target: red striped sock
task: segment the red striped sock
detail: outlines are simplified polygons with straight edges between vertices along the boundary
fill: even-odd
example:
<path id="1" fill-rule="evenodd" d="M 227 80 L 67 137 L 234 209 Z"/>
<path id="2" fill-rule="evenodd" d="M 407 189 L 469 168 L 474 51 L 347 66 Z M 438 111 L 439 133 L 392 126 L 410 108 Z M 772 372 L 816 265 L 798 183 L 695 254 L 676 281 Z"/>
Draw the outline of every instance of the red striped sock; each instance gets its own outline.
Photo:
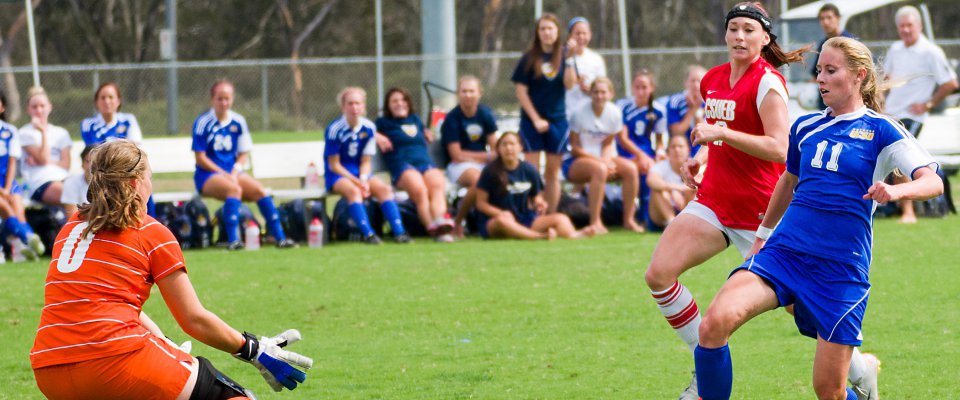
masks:
<path id="1" fill-rule="evenodd" d="M 691 350 L 695 349 L 699 340 L 699 336 L 698 332 L 701 319 L 698 307 L 690 291 L 684 286 L 677 281 L 671 287 L 666 290 L 657 292 L 653 291 L 651 293 L 658 305 L 661 312 L 683 341 L 687 343 Z"/>

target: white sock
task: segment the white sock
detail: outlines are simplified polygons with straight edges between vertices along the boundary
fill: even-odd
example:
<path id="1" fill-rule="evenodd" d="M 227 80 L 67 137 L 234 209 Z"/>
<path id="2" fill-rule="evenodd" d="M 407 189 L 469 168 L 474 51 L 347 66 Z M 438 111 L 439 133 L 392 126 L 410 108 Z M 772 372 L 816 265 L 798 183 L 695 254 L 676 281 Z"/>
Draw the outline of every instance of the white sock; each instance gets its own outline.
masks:
<path id="1" fill-rule="evenodd" d="M 860 383 L 866 372 L 866 365 L 862 355 L 857 347 L 854 347 L 849 365 L 848 378 L 849 382 L 854 385 L 858 385 Z"/>
<path id="2" fill-rule="evenodd" d="M 696 303 L 690 291 L 684 286 L 677 282 L 665 291 L 650 291 L 658 305 L 661 312 L 681 339 L 686 343 L 692 352 L 697 347 L 699 340 L 699 326 L 701 321 L 701 317 Z"/>

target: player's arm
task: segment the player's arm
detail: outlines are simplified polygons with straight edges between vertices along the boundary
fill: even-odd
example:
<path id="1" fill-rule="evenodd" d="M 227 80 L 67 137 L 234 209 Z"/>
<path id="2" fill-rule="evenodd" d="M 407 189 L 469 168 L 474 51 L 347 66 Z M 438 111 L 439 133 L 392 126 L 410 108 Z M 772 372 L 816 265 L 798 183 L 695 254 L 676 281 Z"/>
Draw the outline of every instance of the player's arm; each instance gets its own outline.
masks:
<path id="1" fill-rule="evenodd" d="M 476 193 L 476 201 L 477 199 L 476 207 L 479 211 L 492 218 L 493 218 L 505 211 L 492 205 L 489 200 L 490 195 L 486 190 L 478 187 Z"/>
<path id="2" fill-rule="evenodd" d="M 472 161 L 472 162 L 485 163 L 487 160 L 487 152 L 480 152 L 463 150 L 459 142 L 455 141 L 447 144 L 447 150 L 452 161 L 458 163 Z"/>
<path id="3" fill-rule="evenodd" d="M 935 171 L 929 167 L 920 167 L 912 175 L 913 180 L 904 183 L 893 185 L 889 185 L 881 181 L 874 183 L 863 197 L 863 199 L 871 199 L 881 203 L 902 200 L 908 200 L 921 201 L 942 195 L 944 190 L 942 181 Z"/>
<path id="4" fill-rule="evenodd" d="M 54 163 L 64 169 L 69 171 L 71 164 L 71 146 L 67 146 L 60 149 L 60 160 Z"/>
<path id="5" fill-rule="evenodd" d="M 205 151 L 195 151 L 195 160 L 197 165 L 203 169 L 208 171 L 226 174 L 230 174 L 230 172 L 226 171 L 221 168 L 215 163 L 206 155 Z"/>
<path id="6" fill-rule="evenodd" d="M 352 182 L 358 186 L 361 186 L 361 182 L 360 177 L 355 176 L 349 171 L 344 167 L 340 161 L 340 157 L 338 154 L 334 154 L 327 157 L 327 163 L 331 171 Z M 369 169 L 369 157 L 365 155 Z M 365 175 L 361 169 L 361 176 Z M 362 163 L 361 166 L 362 169 Z"/>
<path id="7" fill-rule="evenodd" d="M 548 125 L 541 131 L 540 122 L 546 122 L 537 111 L 532 102 L 529 96 L 529 88 L 526 84 L 520 83 L 515 83 L 515 93 L 519 103 L 520 103 L 521 107 L 530 119 L 534 126 L 538 132 L 545 132 L 549 127 Z"/>
<path id="8" fill-rule="evenodd" d="M 771 89 L 764 97 L 759 108 L 759 113 L 763 127 L 764 135 L 753 135 L 730 129 L 726 127 L 704 123 L 698 124 L 694 132 L 695 143 L 703 145 L 719 140 L 752 156 L 763 160 L 784 163 L 786 159 L 788 141 L 789 125 L 787 119 L 787 107 L 782 95 Z"/>
<path id="9" fill-rule="evenodd" d="M 570 90 L 578 84 L 579 80 L 576 68 L 565 66 L 564 69 L 563 82 L 566 90 Z M 589 88 L 585 91 L 589 93 Z"/>
<path id="10" fill-rule="evenodd" d="M 584 150 L 582 146 L 579 132 L 572 130 L 570 132 L 569 138 L 571 153 L 575 158 L 587 158 L 600 159 Z"/>
<path id="11" fill-rule="evenodd" d="M 779 179 L 775 187 L 761 223 L 755 235 L 755 240 L 753 245 L 749 254 L 756 254 L 763 246 L 783 216 L 793 198 L 794 190 L 799 178 L 786 170 Z"/>
<path id="12" fill-rule="evenodd" d="M 249 151 L 239 152 L 235 161 L 234 167 L 232 171 L 229 172 L 232 174 L 239 175 L 244 170 L 246 165 L 249 158 Z"/>

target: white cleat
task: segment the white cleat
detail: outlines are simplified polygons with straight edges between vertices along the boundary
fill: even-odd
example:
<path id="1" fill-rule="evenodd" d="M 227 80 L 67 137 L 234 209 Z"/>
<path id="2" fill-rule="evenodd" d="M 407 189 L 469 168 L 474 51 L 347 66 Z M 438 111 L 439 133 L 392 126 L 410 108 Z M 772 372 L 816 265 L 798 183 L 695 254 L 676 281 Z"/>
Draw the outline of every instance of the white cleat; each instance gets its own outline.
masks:
<path id="1" fill-rule="evenodd" d="M 34 252 L 38 256 L 43 255 L 46 249 L 40 237 L 35 233 L 29 233 L 28 238 L 27 247 Z"/>
<path id="2" fill-rule="evenodd" d="M 863 360 L 866 365 L 866 372 L 859 382 L 852 382 L 852 388 L 857 395 L 858 400 L 879 400 L 878 387 L 878 377 L 880 370 L 881 362 L 875 355 L 868 353 L 862 353 Z"/>
<path id="3" fill-rule="evenodd" d="M 678 400 L 699 400 L 698 389 L 696 377 L 696 373 L 695 370 L 692 374 L 692 379 L 690 384 L 679 396 Z"/>

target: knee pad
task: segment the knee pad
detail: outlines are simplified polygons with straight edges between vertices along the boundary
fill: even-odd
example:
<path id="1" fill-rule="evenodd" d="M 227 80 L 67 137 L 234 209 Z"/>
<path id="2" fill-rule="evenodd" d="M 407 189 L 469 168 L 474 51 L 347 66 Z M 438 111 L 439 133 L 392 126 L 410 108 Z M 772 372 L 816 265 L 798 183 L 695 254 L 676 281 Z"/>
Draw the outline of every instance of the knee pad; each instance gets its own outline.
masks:
<path id="1" fill-rule="evenodd" d="M 203 357 L 196 357 L 199 363 L 196 383 L 189 400 L 224 400 L 244 396 L 253 399 L 254 397 L 253 393 L 240 385 L 216 369 L 209 360 Z"/>

